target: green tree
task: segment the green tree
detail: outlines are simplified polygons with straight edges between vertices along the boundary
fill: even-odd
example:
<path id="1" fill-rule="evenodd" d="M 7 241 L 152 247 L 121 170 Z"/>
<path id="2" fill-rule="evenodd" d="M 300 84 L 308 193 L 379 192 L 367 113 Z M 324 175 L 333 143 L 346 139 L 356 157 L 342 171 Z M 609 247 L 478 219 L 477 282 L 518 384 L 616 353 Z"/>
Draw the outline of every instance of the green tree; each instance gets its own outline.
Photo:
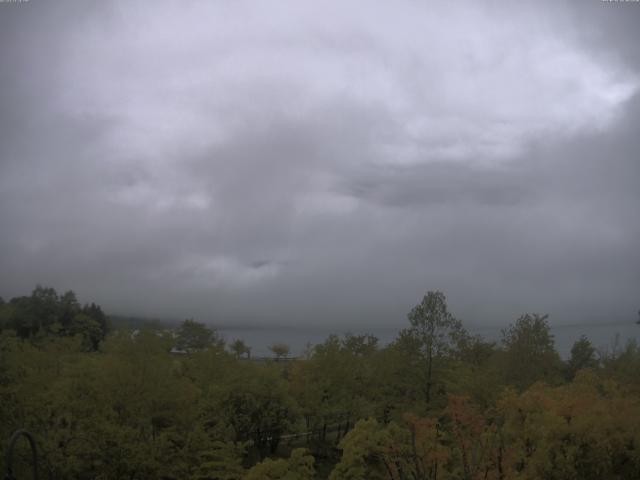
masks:
<path id="1" fill-rule="evenodd" d="M 12 320 L 15 308 L 12 304 L 5 303 L 0 306 L 0 331 L 4 330 L 8 328 L 12 328 L 13 324 L 12 325 Z"/>
<path id="2" fill-rule="evenodd" d="M 615 349 L 611 352 L 600 352 L 600 358 L 606 377 L 613 379 L 627 386 L 627 388 L 633 388 L 640 396 L 640 377 L 637 375 L 640 370 L 640 345 L 635 339 L 631 339 L 627 343 L 624 349 Z"/>
<path id="3" fill-rule="evenodd" d="M 82 344 L 85 351 L 93 351 L 97 350 L 100 342 L 104 337 L 104 334 L 99 323 L 91 317 L 83 313 L 78 313 L 73 318 L 69 326 L 68 330 L 71 335 L 79 335 L 82 339 Z"/>
<path id="4" fill-rule="evenodd" d="M 598 365 L 595 349 L 590 341 L 583 335 L 576 341 L 572 347 L 568 364 L 568 371 L 569 379 L 573 379 L 576 373 L 580 370 L 586 368 L 596 368 Z"/>
<path id="5" fill-rule="evenodd" d="M 58 296 L 54 288 L 38 286 L 33 291 L 30 299 L 31 301 L 31 307 L 40 324 L 39 327 L 43 327 L 46 328 L 58 321 L 60 314 L 60 306 Z"/>
<path id="6" fill-rule="evenodd" d="M 41 339 L 48 336 L 72 336 L 81 333 L 88 339 L 86 343 L 93 350 L 97 349 L 98 343 L 104 339 L 108 330 L 106 316 L 98 305 L 92 303 L 81 309 L 78 301 L 74 292 L 70 290 L 59 296 L 53 288 L 38 285 L 29 296 L 15 297 L 6 305 L 1 308 L 2 313 L 1 317 L 2 328 L 12 328 L 20 338 Z M 89 323 L 86 318 L 75 319 L 80 313 L 94 321 Z M 97 324 L 99 329 L 95 329 L 93 323 Z"/>
<path id="7" fill-rule="evenodd" d="M 296 408 L 295 403 L 288 390 L 288 384 L 282 377 L 280 369 L 269 366 L 246 363 L 235 363 L 235 374 L 227 384 L 218 386 L 219 392 L 213 391 L 216 397 L 211 414 L 217 417 L 221 414 L 223 419 L 235 432 L 234 440 L 238 442 L 251 441 L 255 452 L 263 458 L 268 454 L 275 454 L 282 436 L 290 430 L 296 421 Z"/>
<path id="8" fill-rule="evenodd" d="M 221 346 L 222 342 L 217 336 L 216 332 L 209 328 L 204 324 L 191 319 L 185 319 L 177 330 L 176 341 L 176 348 L 188 352 L 194 352 L 204 350 L 212 346 Z"/>
<path id="9" fill-rule="evenodd" d="M 339 447 L 342 451 L 342 456 L 331 473 L 329 480 L 379 480 L 390 478 L 388 467 L 384 454 L 389 440 L 388 433 L 380 426 L 376 420 L 371 418 L 358 421 L 355 426 L 341 441 Z"/>
<path id="10" fill-rule="evenodd" d="M 403 480 L 407 479 L 426 480 L 435 480 L 439 478 L 447 478 L 442 471 L 447 464 L 451 454 L 443 444 L 436 419 L 423 418 L 408 414 L 404 416 L 403 426 L 393 422 L 382 427 L 375 419 L 360 420 L 356 425 L 343 439 L 339 445 L 343 452 L 341 459 L 330 475 L 329 480 Z"/>
<path id="11" fill-rule="evenodd" d="M 251 348 L 247 345 L 246 345 L 244 341 L 240 339 L 235 339 L 229 346 L 230 350 L 235 354 L 236 358 L 240 358 L 243 354 L 250 358 L 251 352 Z"/>
<path id="12" fill-rule="evenodd" d="M 74 317 L 81 311 L 80 305 L 74 292 L 70 290 L 62 295 L 59 300 L 60 306 L 60 314 L 57 320 L 63 330 L 68 332 L 71 328 Z"/>
<path id="13" fill-rule="evenodd" d="M 513 324 L 502 331 L 502 344 L 505 351 L 505 373 L 507 382 L 523 389 L 529 386 L 537 380 L 544 380 L 550 382 L 556 382 L 561 378 L 562 363 L 554 344 L 554 339 L 547 320 L 548 315 L 530 314 L 524 314 Z"/>
<path id="14" fill-rule="evenodd" d="M 325 342 L 316 345 L 310 358 L 304 361 L 294 362 L 291 366 L 289 378 L 291 390 L 297 401 L 305 422 L 304 430 L 313 434 L 309 441 L 320 455 L 328 455 L 335 449 L 335 445 L 353 426 L 357 420 L 375 413 L 379 396 L 376 390 L 378 383 L 374 360 L 378 352 L 374 347 L 378 340 L 372 336 L 357 337 L 347 334 L 341 339 L 336 335 L 330 335 Z"/>
<path id="15" fill-rule="evenodd" d="M 423 298 L 421 302 L 409 312 L 408 317 L 411 327 L 400 334 L 407 346 L 411 345 L 417 349 L 423 361 L 424 375 L 424 390 L 425 400 L 428 405 L 432 398 L 432 388 L 434 384 L 434 364 L 439 360 L 455 351 L 460 341 L 466 334 L 462 325 L 448 310 L 445 294 L 438 291 L 429 291 Z"/>
<path id="16" fill-rule="evenodd" d="M 373 354 L 377 351 L 378 345 L 378 338 L 373 335 L 368 334 L 360 335 L 356 335 L 349 333 L 347 333 L 342 340 L 343 348 L 357 356 L 368 356 Z"/>
<path id="17" fill-rule="evenodd" d="M 57 293 L 53 288 L 49 288 L 38 285 L 33 291 L 31 296 L 15 297 L 11 299 L 10 304 L 14 306 L 9 324 L 16 332 L 19 337 L 24 338 L 32 337 L 39 332 L 45 332 L 58 329 L 54 327 L 57 322 L 60 315 L 60 311 Z"/>
<path id="18" fill-rule="evenodd" d="M 197 468 L 196 473 L 193 477 L 194 480 L 242 480 L 245 476 L 246 472 L 242 465 L 242 461 L 245 454 L 247 445 L 243 443 L 226 442 L 217 440 L 212 442 L 210 448 L 204 450 L 201 454 Z"/>
<path id="19" fill-rule="evenodd" d="M 104 338 L 108 332 L 109 328 L 108 320 L 106 314 L 102 310 L 100 306 L 93 303 L 86 305 L 82 308 L 82 313 L 92 318 L 97 322 L 102 333 L 102 338 Z"/>
<path id="20" fill-rule="evenodd" d="M 305 449 L 299 448 L 292 451 L 289 459 L 276 459 L 278 460 L 267 459 L 251 468 L 245 478 L 245 480 L 311 480 L 315 477 L 314 462 L 314 457 L 309 454 Z"/>

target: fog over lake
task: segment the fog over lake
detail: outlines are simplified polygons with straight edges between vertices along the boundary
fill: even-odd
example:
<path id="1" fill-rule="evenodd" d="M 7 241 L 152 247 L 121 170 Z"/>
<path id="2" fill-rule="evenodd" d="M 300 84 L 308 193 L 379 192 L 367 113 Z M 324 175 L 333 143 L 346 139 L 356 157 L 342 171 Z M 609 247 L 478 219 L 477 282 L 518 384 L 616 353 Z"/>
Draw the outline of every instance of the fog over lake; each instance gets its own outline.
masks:
<path id="1" fill-rule="evenodd" d="M 342 336 L 349 333 L 357 335 L 362 334 L 370 334 L 377 337 L 381 346 L 387 345 L 397 337 L 399 331 L 390 328 L 354 329 L 335 328 L 331 329 L 306 327 L 272 327 L 256 328 L 249 327 L 245 328 L 222 328 L 217 331 L 228 343 L 236 339 L 241 339 L 252 348 L 252 356 L 273 356 L 269 349 L 271 345 L 278 343 L 284 343 L 291 347 L 291 356 L 304 356 L 308 347 L 324 342 L 330 334 L 336 334 Z M 628 324 L 586 325 L 564 325 L 552 327 L 551 331 L 554 336 L 556 348 L 564 359 L 568 358 L 573 344 L 584 335 L 590 340 L 599 352 L 610 353 L 623 350 L 629 341 L 640 341 L 640 325 Z M 468 329 L 471 334 L 480 335 L 486 340 L 499 343 L 502 337 L 501 331 L 503 327 L 470 325 Z"/>

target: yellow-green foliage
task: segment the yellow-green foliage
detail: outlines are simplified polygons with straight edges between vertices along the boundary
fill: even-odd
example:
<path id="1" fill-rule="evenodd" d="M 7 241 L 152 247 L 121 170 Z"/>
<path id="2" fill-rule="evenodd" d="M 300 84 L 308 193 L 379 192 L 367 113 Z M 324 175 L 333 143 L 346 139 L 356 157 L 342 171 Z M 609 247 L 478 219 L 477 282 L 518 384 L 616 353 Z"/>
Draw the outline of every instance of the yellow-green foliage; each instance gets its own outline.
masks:
<path id="1" fill-rule="evenodd" d="M 566 479 L 587 480 L 640 478 L 640 349 L 634 344 L 597 358 L 587 339 L 581 339 L 566 364 L 557 356 L 544 316 L 524 316 L 506 332 L 501 347 L 468 335 L 458 323 L 447 317 L 447 341 L 429 350 L 430 330 L 405 333 L 389 346 L 379 347 L 376 338 L 366 335 L 331 336 L 300 360 L 257 362 L 243 357 L 237 347 L 227 354 L 219 338 L 198 324 L 187 354 L 171 354 L 176 338 L 161 328 L 137 331 L 115 330 L 94 349 L 90 314 L 97 318 L 99 307 L 88 307 L 80 314 L 71 294 L 56 299 L 49 289 L 40 289 L 34 299 L 0 305 L 0 393 L 0 438 L 5 442 L 16 429 L 25 428 L 36 436 L 45 479 L 86 479 L 241 480 L 329 478 L 333 480 L 461 479 L 466 480 Z M 45 315 L 47 330 L 30 331 L 32 300 Z M 17 451 L 16 477 L 29 477 L 23 444 Z M 75 325 L 85 325 L 78 334 L 72 334 Z M 23 329 L 20 336 L 6 321 Z M 5 450 L 0 465 L 4 471 Z"/>
<path id="2" fill-rule="evenodd" d="M 287 459 L 276 459 L 278 460 L 267 459 L 251 468 L 245 477 L 245 480 L 309 480 L 314 478 L 314 458 L 304 449 L 296 449 L 291 452 L 291 456 Z"/>

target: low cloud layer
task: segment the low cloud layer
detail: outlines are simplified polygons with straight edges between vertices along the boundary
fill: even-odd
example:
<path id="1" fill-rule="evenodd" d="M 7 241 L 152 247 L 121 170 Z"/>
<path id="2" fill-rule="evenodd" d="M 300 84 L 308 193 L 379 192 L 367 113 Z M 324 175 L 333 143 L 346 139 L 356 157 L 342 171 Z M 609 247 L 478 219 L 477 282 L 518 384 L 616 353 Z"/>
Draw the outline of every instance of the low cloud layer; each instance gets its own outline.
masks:
<path id="1" fill-rule="evenodd" d="M 502 325 L 524 311 L 549 312 L 554 323 L 633 321 L 640 302 L 639 128 L 640 114 L 640 59 L 637 49 L 640 8 L 636 3 L 472 2 L 458 4 L 404 1 L 373 8 L 369 2 L 84 2 L 31 2 L 0 4 L 0 225 L 0 296 L 25 294 L 37 283 L 76 290 L 82 299 L 99 301 L 108 311 L 166 317 L 193 317 L 222 324 L 401 325 L 408 310 L 428 288 L 445 290 L 455 313 L 470 322 Z"/>

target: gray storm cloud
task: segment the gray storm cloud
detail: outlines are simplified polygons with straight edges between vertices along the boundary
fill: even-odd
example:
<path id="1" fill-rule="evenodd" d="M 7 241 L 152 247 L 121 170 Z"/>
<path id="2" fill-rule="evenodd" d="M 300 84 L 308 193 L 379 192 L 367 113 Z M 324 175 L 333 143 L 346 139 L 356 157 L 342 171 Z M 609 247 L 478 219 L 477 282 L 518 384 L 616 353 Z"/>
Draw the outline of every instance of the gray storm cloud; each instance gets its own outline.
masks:
<path id="1" fill-rule="evenodd" d="M 82 298 L 99 301 L 108 311 L 168 317 L 192 316 L 221 323 L 297 323 L 397 325 L 426 289 L 444 289 L 457 313 L 470 322 L 505 323 L 523 311 L 548 311 L 555 322 L 632 320 L 640 302 L 638 123 L 640 119 L 640 58 L 637 54 L 639 7 L 632 4 L 539 2 L 512 4 L 492 2 L 397 2 L 373 7 L 370 2 L 67 2 L 52 4 L 35 1 L 0 4 L 0 271 L 0 296 L 24 294 L 38 282 L 77 291 Z"/>

